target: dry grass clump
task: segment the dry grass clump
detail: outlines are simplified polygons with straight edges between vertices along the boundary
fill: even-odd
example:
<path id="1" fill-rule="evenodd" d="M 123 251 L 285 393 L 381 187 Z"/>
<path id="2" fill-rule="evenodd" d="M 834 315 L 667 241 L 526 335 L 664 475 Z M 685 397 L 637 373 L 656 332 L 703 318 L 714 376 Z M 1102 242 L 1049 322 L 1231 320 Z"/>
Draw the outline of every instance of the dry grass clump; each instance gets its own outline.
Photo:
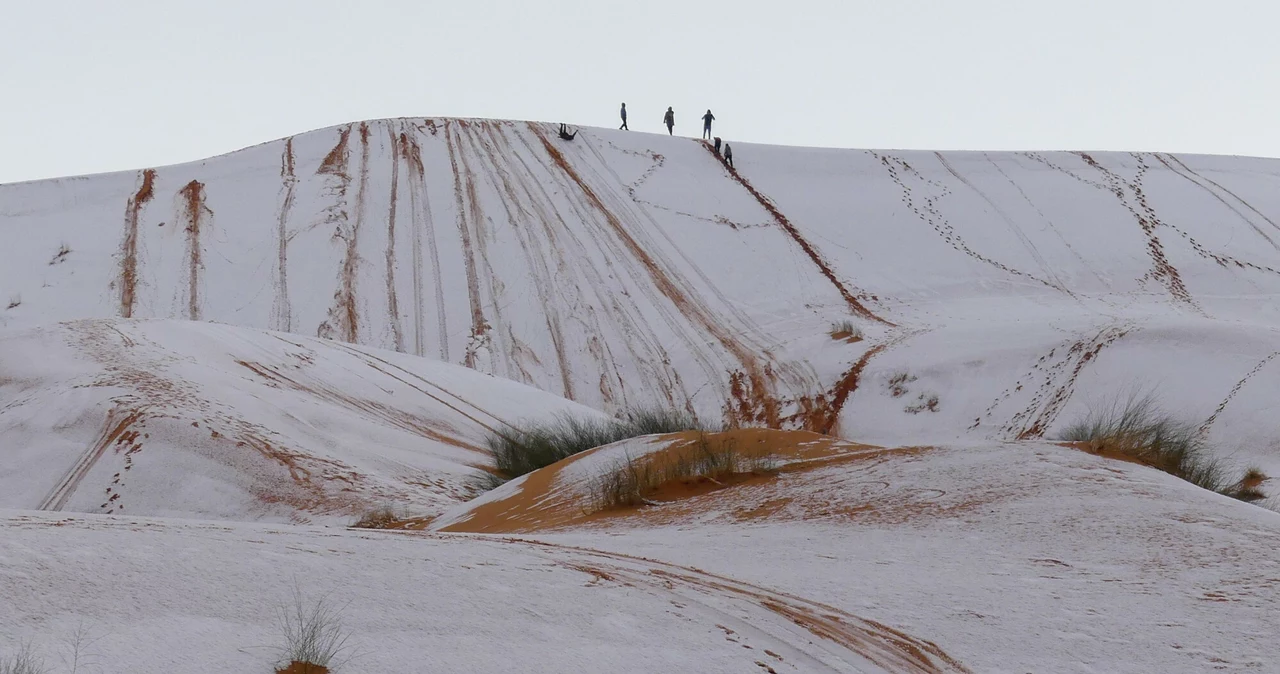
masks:
<path id="1" fill-rule="evenodd" d="M 1091 411 L 1081 420 L 1065 428 L 1060 435 L 1061 440 L 1080 443 L 1091 453 L 1117 456 L 1153 467 L 1209 490 L 1245 501 L 1259 500 L 1265 496 L 1256 488 L 1266 476 L 1256 469 L 1250 469 L 1241 480 L 1231 480 L 1222 461 L 1212 455 L 1209 447 L 1197 424 L 1178 419 L 1162 410 L 1153 395 L 1130 395 L 1125 401 L 1118 399 L 1106 407 Z"/>
<path id="2" fill-rule="evenodd" d="M 395 510 L 389 507 L 381 507 L 363 513 L 356 522 L 351 525 L 353 528 L 382 529 L 397 528 L 402 519 Z"/>
<path id="3" fill-rule="evenodd" d="M 534 471 L 584 451 L 633 437 L 705 429 L 692 414 L 683 411 L 656 409 L 644 409 L 631 412 L 625 419 L 601 420 L 576 418 L 563 414 L 548 422 L 529 425 L 517 431 L 491 435 L 486 442 L 494 458 L 497 469 L 507 478 L 514 478 Z"/>
<path id="4" fill-rule="evenodd" d="M 905 371 L 898 371 L 889 378 L 887 385 L 890 393 L 892 397 L 897 398 L 904 396 L 908 391 L 907 384 L 917 381 L 917 377 Z"/>
<path id="5" fill-rule="evenodd" d="M 904 408 L 904 411 L 913 414 L 918 414 L 925 411 L 934 412 L 938 412 L 939 408 L 939 396 L 935 394 L 927 394 L 921 393 L 914 403 Z"/>
<path id="6" fill-rule="evenodd" d="M 20 646 L 16 653 L 6 658 L 0 659 L 0 674 L 47 674 L 48 670 L 45 666 L 43 660 L 37 656 L 29 643 Z"/>
<path id="7" fill-rule="evenodd" d="M 776 471 L 776 461 L 771 455 L 740 452 L 735 440 L 711 437 L 701 432 L 695 442 L 669 451 L 636 459 L 629 456 L 598 477 L 592 485 L 592 500 L 597 510 L 612 508 L 652 504 L 650 498 L 664 487 L 679 482 L 707 481 L 719 486 L 734 477 L 772 473 Z"/>
<path id="8" fill-rule="evenodd" d="M 278 611 L 280 627 L 284 641 L 283 664 L 276 669 L 277 674 L 328 674 L 330 667 L 338 656 L 346 651 L 350 635 L 341 625 L 341 607 L 335 607 L 325 595 L 314 601 L 307 601 L 299 588 L 295 586 L 291 601 L 281 606 Z"/>
<path id="9" fill-rule="evenodd" d="M 833 340 L 841 340 L 853 343 L 863 340 L 863 331 L 848 319 L 832 324 L 829 334 Z"/>

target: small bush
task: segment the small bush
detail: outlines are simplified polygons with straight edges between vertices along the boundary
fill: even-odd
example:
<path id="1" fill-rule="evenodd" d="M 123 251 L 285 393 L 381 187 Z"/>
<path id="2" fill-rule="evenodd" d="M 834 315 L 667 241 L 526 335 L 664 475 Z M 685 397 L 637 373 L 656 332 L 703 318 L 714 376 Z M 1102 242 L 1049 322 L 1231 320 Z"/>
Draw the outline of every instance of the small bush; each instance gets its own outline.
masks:
<path id="1" fill-rule="evenodd" d="M 276 670 L 293 674 L 324 674 L 338 656 L 346 650 L 350 634 L 340 625 L 341 609 L 332 605 L 326 595 L 312 602 L 307 601 L 299 588 L 295 586 L 291 602 L 283 605 L 279 608 L 280 627 L 284 641 L 283 656 L 285 664 Z"/>
<path id="2" fill-rule="evenodd" d="M 646 456 L 639 459 L 628 457 L 598 477 L 593 485 L 592 499 L 597 510 L 611 508 L 642 505 L 650 502 L 649 497 L 664 486 L 677 481 L 704 479 L 718 484 L 731 476 L 770 473 L 776 469 L 776 463 L 772 456 L 741 453 L 733 440 L 713 439 L 702 433 L 692 445 L 663 454 Z"/>
<path id="3" fill-rule="evenodd" d="M 907 406 L 904 411 L 913 414 L 918 414 L 925 411 L 934 412 L 938 412 L 939 400 L 939 396 L 935 394 L 925 394 L 921 393 L 918 397 L 915 403 Z"/>
<path id="4" fill-rule="evenodd" d="M 1060 435 L 1060 440 L 1083 443 L 1093 453 L 1114 453 L 1163 471 L 1209 490 L 1246 501 L 1264 498 L 1257 488 L 1260 481 L 1247 479 L 1250 474 L 1262 472 L 1252 468 L 1240 481 L 1231 481 L 1222 462 L 1211 455 L 1207 442 L 1196 423 L 1180 420 L 1162 410 L 1153 395 L 1130 395 L 1125 401 L 1118 400 L 1103 409 L 1090 411 L 1082 420 L 1065 428 Z"/>
<path id="5" fill-rule="evenodd" d="M 590 420 L 561 415 L 546 423 L 529 426 L 511 433 L 490 436 L 487 442 L 498 470 L 507 477 L 514 478 L 539 469 L 581 452 L 625 439 L 647 435 L 704 429 L 692 414 L 667 410 L 640 410 L 632 413 L 624 420 Z"/>
<path id="6" fill-rule="evenodd" d="M 383 507 L 366 512 L 351 526 L 355 528 L 382 529 L 395 528 L 400 522 L 402 518 L 391 508 L 387 507 Z"/>
<path id="7" fill-rule="evenodd" d="M 863 331 L 848 319 L 832 324 L 829 334 L 833 340 L 842 340 L 850 342 L 856 342 L 863 339 Z"/>
<path id="8" fill-rule="evenodd" d="M 70 247 L 67 243 L 63 242 L 60 246 L 54 257 L 50 260 L 49 265 L 54 265 L 63 262 L 72 251 Z"/>
<path id="9" fill-rule="evenodd" d="M 43 660 L 37 656 L 29 643 L 20 646 L 17 652 L 8 658 L 0 659 L 0 674 L 45 674 L 49 671 L 45 666 Z"/>
<path id="10" fill-rule="evenodd" d="M 917 377 L 914 376 L 905 371 L 898 371 L 891 376 L 887 383 L 891 396 L 897 398 L 904 396 L 908 391 L 907 384 L 917 381 Z"/>
<path id="11" fill-rule="evenodd" d="M 13 295 L 10 299 L 5 309 L 14 309 L 22 304 L 22 300 L 20 295 Z"/>

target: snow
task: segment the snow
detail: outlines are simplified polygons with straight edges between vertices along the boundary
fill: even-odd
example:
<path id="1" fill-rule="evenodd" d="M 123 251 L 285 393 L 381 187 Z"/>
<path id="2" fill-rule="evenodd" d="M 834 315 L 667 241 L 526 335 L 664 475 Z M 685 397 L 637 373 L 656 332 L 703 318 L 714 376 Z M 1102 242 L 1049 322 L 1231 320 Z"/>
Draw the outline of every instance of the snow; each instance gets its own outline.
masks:
<path id="1" fill-rule="evenodd" d="M 1149 390 L 1169 412 L 1198 424 L 1229 466 L 1280 474 L 1273 406 L 1280 390 L 1280 160 L 1145 153 L 982 153 L 786 148 L 734 142 L 736 172 L 695 140 L 588 128 L 567 144 L 540 123 L 418 118 L 367 121 L 315 131 L 192 164 L 0 186 L 0 509 L 0 657 L 26 639 L 49 655 L 79 622 L 107 636 L 96 643 L 102 672 L 269 671 L 275 608 L 294 583 L 342 602 L 359 651 L 344 671 L 947 671 L 1000 672 L 1266 671 L 1275 667 L 1278 516 L 1135 465 L 1120 464 L 1045 442 L 1091 407 Z M 338 529 L 360 511 L 387 504 L 444 528 L 529 486 L 527 477 L 475 499 L 489 432 L 562 413 L 599 418 L 647 405 L 692 410 L 705 421 L 813 430 L 888 448 L 865 461 L 843 461 L 526 539 Z M 600 449 L 559 468 L 544 499 L 572 502 L 611 461 L 663 448 L 651 437 Z M 863 333 L 860 341 L 833 340 L 831 327 L 847 319 Z"/>
<path id="2" fill-rule="evenodd" d="M 0 332 L 0 454 L 7 468 L 0 476 L 0 507 L 240 520 L 346 521 L 368 509 L 392 505 L 404 515 L 430 516 L 476 493 L 477 468 L 493 464 L 483 444 L 490 433 L 508 430 L 525 419 L 566 413 L 589 419 L 603 414 L 528 387 L 443 363 L 307 337 L 188 321 L 96 319 Z"/>

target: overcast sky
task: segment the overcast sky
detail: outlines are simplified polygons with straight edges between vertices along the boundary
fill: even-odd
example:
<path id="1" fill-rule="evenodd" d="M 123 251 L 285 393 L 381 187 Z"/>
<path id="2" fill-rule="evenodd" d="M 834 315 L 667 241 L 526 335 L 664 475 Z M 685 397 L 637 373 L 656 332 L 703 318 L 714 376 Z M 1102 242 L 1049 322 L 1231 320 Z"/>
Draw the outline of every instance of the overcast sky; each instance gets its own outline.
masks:
<path id="1" fill-rule="evenodd" d="M 819 146 L 944 149 L 1122 149 L 1280 156 L 1280 109 L 1275 105 L 1280 67 L 1280 3 L 1257 0 L 449 0 L 114 0 L 5 2 L 0 34 L 0 182 L 133 168 L 194 160 L 304 131 L 360 119 L 401 116 L 474 116 L 618 126 L 618 103 L 627 102 L 633 131 L 657 132 L 666 106 L 675 106 L 678 134 L 699 135 L 698 117 L 709 107 L 716 113 L 716 134 L 732 140 Z"/>

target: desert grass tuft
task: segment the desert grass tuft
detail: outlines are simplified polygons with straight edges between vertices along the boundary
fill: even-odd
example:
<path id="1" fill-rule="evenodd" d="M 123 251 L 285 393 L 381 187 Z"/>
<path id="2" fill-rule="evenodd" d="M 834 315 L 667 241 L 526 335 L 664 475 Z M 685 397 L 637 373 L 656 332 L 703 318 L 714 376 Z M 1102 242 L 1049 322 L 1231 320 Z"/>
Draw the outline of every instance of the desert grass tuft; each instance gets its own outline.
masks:
<path id="1" fill-rule="evenodd" d="M 26 643 L 21 645 L 13 655 L 0 660 L 0 674 L 47 674 L 48 670 L 45 666 L 44 661 L 36 655 L 30 644 Z"/>
<path id="2" fill-rule="evenodd" d="M 1066 427 L 1060 434 L 1059 439 L 1083 444 L 1092 453 L 1117 455 L 1158 469 L 1209 490 L 1245 501 L 1259 500 L 1265 496 L 1256 489 L 1261 480 L 1248 480 L 1248 475 L 1262 472 L 1253 468 L 1239 480 L 1229 479 L 1227 466 L 1213 454 L 1197 424 L 1179 419 L 1164 411 L 1153 394 L 1132 394 L 1125 398 L 1118 398 L 1108 405 L 1091 411 L 1081 420 Z"/>
<path id="3" fill-rule="evenodd" d="M 771 455 L 743 453 L 739 450 L 735 441 L 701 433 L 696 441 L 689 446 L 676 449 L 668 453 L 637 458 L 627 457 L 597 477 L 592 486 L 592 502 L 596 510 L 649 504 L 649 498 L 663 487 L 678 481 L 702 479 L 717 483 L 737 475 L 773 473 L 776 469 L 776 462 Z"/>
<path id="4" fill-rule="evenodd" d="M 383 529 L 396 528 L 400 523 L 402 519 L 391 507 L 380 507 L 363 513 L 351 526 L 354 528 L 377 529 Z"/>
<path id="5" fill-rule="evenodd" d="M 834 340 L 841 340 L 851 342 L 856 342 L 863 339 L 863 331 L 850 320 L 844 320 L 832 324 L 828 334 Z"/>
<path id="6" fill-rule="evenodd" d="M 584 451 L 633 437 L 705 429 L 692 414 L 681 411 L 657 409 L 641 409 L 629 413 L 625 418 L 608 420 L 582 419 L 562 414 L 547 422 L 531 424 L 513 432 L 491 435 L 487 440 L 488 447 L 494 458 L 496 467 L 505 477 L 514 478 L 537 470 Z"/>

